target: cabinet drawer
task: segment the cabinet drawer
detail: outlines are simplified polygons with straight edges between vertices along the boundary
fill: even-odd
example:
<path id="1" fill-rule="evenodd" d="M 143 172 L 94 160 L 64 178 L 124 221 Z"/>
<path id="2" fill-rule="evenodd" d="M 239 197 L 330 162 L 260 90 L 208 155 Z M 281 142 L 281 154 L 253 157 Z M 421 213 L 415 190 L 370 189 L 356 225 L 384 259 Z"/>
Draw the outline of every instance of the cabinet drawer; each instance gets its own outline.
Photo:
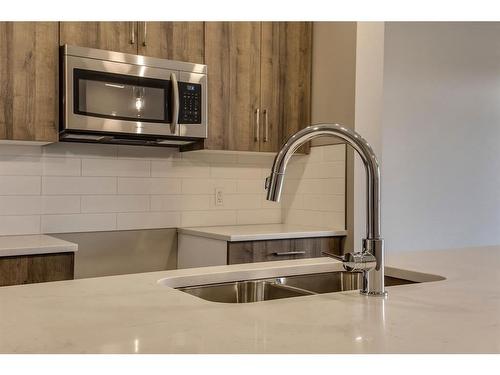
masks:
<path id="1" fill-rule="evenodd" d="M 43 254 L 0 257 L 0 286 L 5 286 L 44 282 L 66 280 L 73 279 L 74 273 L 74 252 L 69 252 L 65 253 Z"/>
<path id="2" fill-rule="evenodd" d="M 228 264 L 250 263 L 257 262 L 297 259 L 320 257 L 323 251 L 329 251 L 340 255 L 343 250 L 344 237 L 323 237 L 319 238 L 304 238 L 276 240 L 253 241 L 235 242 L 228 242 Z"/>

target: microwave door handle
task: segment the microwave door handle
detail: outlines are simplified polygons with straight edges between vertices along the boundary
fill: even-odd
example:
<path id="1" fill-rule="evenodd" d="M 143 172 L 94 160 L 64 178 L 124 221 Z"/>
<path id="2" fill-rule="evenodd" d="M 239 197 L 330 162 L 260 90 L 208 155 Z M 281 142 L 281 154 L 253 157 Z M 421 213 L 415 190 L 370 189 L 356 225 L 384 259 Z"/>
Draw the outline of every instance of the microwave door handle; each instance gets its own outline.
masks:
<path id="1" fill-rule="evenodd" d="M 171 130 L 172 134 L 177 135 L 178 131 L 177 130 L 178 126 L 179 110 L 180 105 L 179 98 L 179 91 L 177 79 L 175 73 L 171 73 L 172 95 L 172 113 Z"/>

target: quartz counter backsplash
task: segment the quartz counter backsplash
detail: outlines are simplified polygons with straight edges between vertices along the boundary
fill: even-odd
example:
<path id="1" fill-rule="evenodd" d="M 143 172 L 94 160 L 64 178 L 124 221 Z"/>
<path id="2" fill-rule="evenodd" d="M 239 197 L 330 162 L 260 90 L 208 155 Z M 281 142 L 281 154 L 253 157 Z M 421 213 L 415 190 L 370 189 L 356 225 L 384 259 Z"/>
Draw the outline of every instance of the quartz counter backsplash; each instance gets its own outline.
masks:
<path id="1" fill-rule="evenodd" d="M 299 223 L 302 219 L 312 225 L 310 218 L 320 212 L 323 218 L 333 206 L 336 223 L 342 224 L 339 213 L 344 211 L 343 191 L 339 186 L 343 184 L 342 152 L 326 150 L 339 146 L 315 147 L 310 156 L 297 156 L 291 165 L 293 172 L 285 190 L 286 196 L 282 204 L 265 201 L 264 179 L 269 173 L 274 154 L 222 152 L 201 152 L 179 153 L 176 149 L 134 146 L 64 143 L 58 143 L 46 146 L 0 145 L 0 235 L 76 232 L 218 225 L 280 223 L 284 221 Z M 221 207 L 215 204 L 215 188 L 222 188 L 225 203 Z M 322 173 L 318 164 L 336 165 L 335 172 Z M 323 194 L 323 189 L 328 195 L 328 205 L 320 204 L 318 195 Z M 337 186 L 334 197 L 328 187 L 332 182 Z"/>

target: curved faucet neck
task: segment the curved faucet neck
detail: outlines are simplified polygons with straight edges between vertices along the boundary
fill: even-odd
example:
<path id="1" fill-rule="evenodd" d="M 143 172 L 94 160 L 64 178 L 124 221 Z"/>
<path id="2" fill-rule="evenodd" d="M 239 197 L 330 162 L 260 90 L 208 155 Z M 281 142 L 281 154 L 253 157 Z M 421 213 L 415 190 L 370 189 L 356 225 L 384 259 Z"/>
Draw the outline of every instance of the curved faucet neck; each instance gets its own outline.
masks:
<path id="1" fill-rule="evenodd" d="M 368 142 L 360 135 L 352 130 L 337 124 L 319 124 L 307 127 L 290 136 L 276 156 L 273 164 L 271 176 L 266 180 L 267 196 L 267 200 L 279 201 L 281 196 L 282 189 L 287 166 L 290 159 L 297 149 L 305 143 L 315 138 L 323 136 L 331 136 L 341 138 L 348 144 L 355 149 L 362 159 L 366 172 L 367 195 L 366 200 L 367 211 L 366 224 L 366 236 L 368 240 L 376 240 L 381 238 L 380 209 L 380 170 L 378 161 L 372 148 Z"/>

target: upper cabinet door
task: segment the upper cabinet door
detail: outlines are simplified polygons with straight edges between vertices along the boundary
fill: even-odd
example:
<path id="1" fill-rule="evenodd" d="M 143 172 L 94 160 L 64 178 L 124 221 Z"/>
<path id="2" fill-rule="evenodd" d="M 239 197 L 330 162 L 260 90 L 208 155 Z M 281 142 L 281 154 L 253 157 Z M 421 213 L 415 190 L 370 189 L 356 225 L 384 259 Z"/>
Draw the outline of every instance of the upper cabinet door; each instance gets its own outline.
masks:
<path id="1" fill-rule="evenodd" d="M 133 54 L 137 54 L 138 49 L 137 26 L 137 22 L 60 22 L 60 45 L 69 44 L 84 47 L 101 49 Z"/>
<path id="2" fill-rule="evenodd" d="M 281 102 L 280 129 L 281 133 L 280 137 L 281 141 L 285 141 L 290 135 L 303 128 L 310 125 L 311 111 L 311 81 L 312 59 L 312 22 L 282 22 L 280 26 L 280 86 Z M 307 147 L 299 149 L 302 151 L 307 151 Z"/>
<path id="3" fill-rule="evenodd" d="M 138 22 L 138 53 L 142 55 L 154 57 L 196 63 L 204 63 L 204 22 Z"/>
<path id="4" fill-rule="evenodd" d="M 259 151 L 260 129 L 262 123 L 262 113 L 260 109 L 260 56 L 261 24 L 257 22 L 207 22 L 205 29 L 205 62 L 208 66 L 209 92 L 208 96 L 209 104 L 209 135 L 204 147 L 211 149 L 216 149 L 246 151 Z"/>
<path id="5" fill-rule="evenodd" d="M 220 150 L 229 150 L 229 144 L 228 133 L 230 125 L 230 111 L 229 107 L 230 97 L 230 72 L 229 61 L 230 49 L 229 45 L 230 27 L 230 23 L 226 22 L 205 22 L 205 62 L 208 68 L 208 137 L 205 141 L 205 149 Z"/>
<path id="6" fill-rule="evenodd" d="M 229 45 L 230 93 L 229 108 L 230 112 L 228 136 L 230 150 L 249 151 L 259 151 L 260 131 L 262 124 L 262 112 L 260 108 L 260 54 L 261 22 L 231 22 L 230 27 Z"/>
<path id="7" fill-rule="evenodd" d="M 58 22 L 0 22 L 0 139 L 55 142 L 58 138 L 57 120 L 58 116 L 57 84 L 58 80 Z"/>
<path id="8" fill-rule="evenodd" d="M 257 151 L 276 152 L 289 135 L 310 124 L 312 29 L 312 24 L 307 22 L 205 22 L 205 62 L 208 66 L 209 135 L 204 148 L 222 150 Z M 300 148 L 301 153 L 308 150 Z"/>
<path id="9" fill-rule="evenodd" d="M 273 152 L 278 151 L 281 144 L 280 134 L 279 130 L 281 109 L 280 92 L 280 26 L 280 22 L 263 22 L 261 26 L 262 27 L 261 40 L 261 67 L 260 80 L 261 84 L 260 95 L 261 120 L 260 139 L 260 151 Z"/>

